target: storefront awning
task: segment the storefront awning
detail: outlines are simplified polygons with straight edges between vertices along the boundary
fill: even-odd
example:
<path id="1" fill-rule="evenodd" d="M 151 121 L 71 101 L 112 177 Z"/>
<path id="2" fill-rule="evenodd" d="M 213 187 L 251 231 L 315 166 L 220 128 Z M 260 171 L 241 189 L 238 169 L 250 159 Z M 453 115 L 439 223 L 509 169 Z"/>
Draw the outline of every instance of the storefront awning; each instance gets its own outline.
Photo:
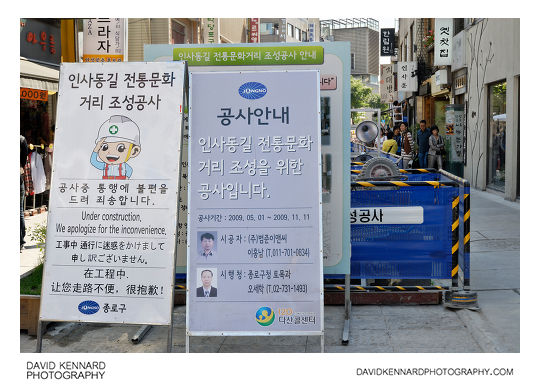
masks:
<path id="1" fill-rule="evenodd" d="M 20 87 L 52 91 L 58 91 L 59 71 L 27 60 L 21 58 L 20 63 Z"/>

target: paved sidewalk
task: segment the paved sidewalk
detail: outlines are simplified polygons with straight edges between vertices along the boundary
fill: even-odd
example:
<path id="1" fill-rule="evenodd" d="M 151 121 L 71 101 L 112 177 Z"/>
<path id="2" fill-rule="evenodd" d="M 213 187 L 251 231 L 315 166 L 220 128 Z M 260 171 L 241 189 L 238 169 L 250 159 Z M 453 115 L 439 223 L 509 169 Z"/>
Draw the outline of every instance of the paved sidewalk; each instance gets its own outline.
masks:
<path id="1" fill-rule="evenodd" d="M 454 312 L 440 305 L 353 306 L 350 327 L 350 340 L 347 346 L 341 345 L 344 314 L 344 306 L 325 306 L 325 352 L 393 353 L 440 353 L 519 352 L 520 288 L 519 276 L 520 266 L 520 204 L 509 202 L 494 194 L 472 190 L 471 195 L 471 287 L 478 292 L 480 311 L 459 310 Z M 166 352 L 168 327 L 153 327 L 139 344 L 133 345 L 130 340 L 140 326 L 67 323 L 51 323 L 43 338 L 43 352 Z M 301 352 L 320 353 L 320 337 L 191 337 L 190 342 L 190 352 Z M 174 312 L 173 352 L 185 353 L 185 306 L 176 306 Z M 37 340 L 20 331 L 20 352 L 34 352 Z M 34 252 L 31 248 L 21 253 L 21 266 L 32 261 Z M 41 221 L 38 214 L 34 220 Z"/>
<path id="2" fill-rule="evenodd" d="M 354 306 L 352 310 L 351 331 L 348 346 L 341 345 L 344 316 L 344 306 L 325 306 L 325 352 L 336 353 L 362 353 L 423 352 L 427 353 L 450 352 L 482 352 L 481 348 L 458 315 L 461 311 L 454 312 L 446 309 L 441 305 L 433 306 Z M 168 328 L 161 326 L 153 327 L 139 344 L 132 344 L 131 339 L 140 326 L 129 326 L 100 324 L 57 323 L 49 328 L 43 339 L 43 352 L 55 353 L 66 352 L 111 352 L 115 353 L 128 352 L 166 352 Z M 190 352 L 201 353 L 216 353 L 220 352 L 233 353 L 320 353 L 320 338 L 315 336 L 285 336 L 281 337 L 190 337 Z M 173 352 L 185 353 L 185 306 L 176 306 L 174 313 L 173 342 Z M 21 333 L 21 352 L 33 352 L 36 347 L 36 338 Z"/>

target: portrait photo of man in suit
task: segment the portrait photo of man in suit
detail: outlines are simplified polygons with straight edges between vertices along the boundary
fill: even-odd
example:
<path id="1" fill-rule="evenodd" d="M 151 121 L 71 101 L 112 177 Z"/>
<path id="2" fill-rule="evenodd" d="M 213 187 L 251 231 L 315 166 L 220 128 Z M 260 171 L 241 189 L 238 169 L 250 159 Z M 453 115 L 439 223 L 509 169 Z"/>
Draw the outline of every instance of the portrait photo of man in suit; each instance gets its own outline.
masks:
<path id="1" fill-rule="evenodd" d="M 201 272 L 201 279 L 202 285 L 196 289 L 196 297 L 217 297 L 217 288 L 212 286 L 213 272 L 209 269 L 203 269 Z"/>
<path id="2" fill-rule="evenodd" d="M 206 261 L 212 260 L 212 259 L 217 257 L 216 250 L 217 244 L 215 240 L 214 232 L 199 232 L 199 237 L 200 241 L 199 248 L 199 257 Z"/>

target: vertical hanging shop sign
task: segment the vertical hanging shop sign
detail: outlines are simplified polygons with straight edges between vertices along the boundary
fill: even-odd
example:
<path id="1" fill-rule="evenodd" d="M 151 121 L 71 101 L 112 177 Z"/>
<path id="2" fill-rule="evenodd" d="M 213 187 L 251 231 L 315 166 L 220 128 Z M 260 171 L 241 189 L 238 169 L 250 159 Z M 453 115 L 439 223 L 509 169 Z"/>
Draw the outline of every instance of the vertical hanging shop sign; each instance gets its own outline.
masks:
<path id="1" fill-rule="evenodd" d="M 398 62 L 397 83 L 397 91 L 406 92 L 414 92 L 418 90 L 417 71 L 417 62 Z"/>
<path id="2" fill-rule="evenodd" d="M 286 42 L 287 40 L 287 19 L 285 18 L 281 18 L 279 24 L 279 41 L 282 42 Z"/>
<path id="3" fill-rule="evenodd" d="M 434 51 L 434 66 L 443 65 L 452 65 L 452 48 L 453 26 L 453 19 L 449 18 L 447 19 L 435 19 L 435 28 Z"/>
<path id="4" fill-rule="evenodd" d="M 83 62 L 120 62 L 124 60 L 124 27 L 125 29 L 124 19 L 118 18 L 98 18 L 94 19 L 83 19 Z"/>
<path id="5" fill-rule="evenodd" d="M 181 136 L 181 110 L 183 102 L 185 70 L 185 62 L 125 63 L 65 63 L 61 65 L 55 149 L 48 221 L 40 319 L 91 322 L 147 324 L 170 324 L 175 254 Z"/>
<path id="6" fill-rule="evenodd" d="M 259 18 L 251 18 L 249 21 L 249 42 L 252 43 L 257 43 L 260 41 L 259 34 Z"/>
<path id="7" fill-rule="evenodd" d="M 219 19 L 215 18 L 203 18 L 203 43 L 216 44 L 221 43 L 220 36 Z"/>
<path id="8" fill-rule="evenodd" d="M 188 246 L 188 286 L 186 327 L 188 335 L 275 335 L 291 334 L 321 335 L 323 325 L 322 273 L 321 168 L 319 97 L 319 72 L 314 70 L 272 72 L 194 72 L 190 74 L 190 120 Z"/>
<path id="9" fill-rule="evenodd" d="M 385 65 L 381 65 L 381 77 L 380 86 L 381 102 L 386 103 L 392 103 L 394 99 L 394 87 L 393 64 L 387 64 Z"/>
<path id="10" fill-rule="evenodd" d="M 380 56 L 394 56 L 395 34 L 395 28 L 382 28 L 380 34 L 381 43 L 381 47 Z"/>
<path id="11" fill-rule="evenodd" d="M 464 160 L 464 105 L 450 104 L 445 106 L 445 124 L 446 130 L 445 134 L 450 137 L 452 153 L 451 156 L 453 160 L 460 161 Z"/>
<path id="12" fill-rule="evenodd" d="M 308 26 L 308 41 L 310 42 L 314 42 L 315 40 L 315 24 L 313 23 L 309 23 Z"/>

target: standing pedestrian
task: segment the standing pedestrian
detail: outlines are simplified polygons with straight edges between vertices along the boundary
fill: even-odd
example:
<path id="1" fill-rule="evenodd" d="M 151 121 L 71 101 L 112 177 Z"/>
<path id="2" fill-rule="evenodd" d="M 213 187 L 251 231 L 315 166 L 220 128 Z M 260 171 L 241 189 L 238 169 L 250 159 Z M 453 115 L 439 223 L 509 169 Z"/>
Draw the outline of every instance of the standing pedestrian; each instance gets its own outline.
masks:
<path id="1" fill-rule="evenodd" d="M 414 142 L 412 136 L 412 134 L 408 131 L 406 123 L 402 122 L 400 125 L 401 139 L 401 156 L 404 157 L 400 161 L 400 168 L 409 168 L 413 158 L 414 146 Z"/>
<path id="2" fill-rule="evenodd" d="M 396 125 L 393 130 L 394 134 L 394 140 L 397 142 L 398 146 L 396 154 L 399 155 L 401 154 L 401 136 L 399 126 Z"/>
<path id="3" fill-rule="evenodd" d="M 382 147 L 382 151 L 387 153 L 396 154 L 398 146 L 397 142 L 393 139 L 394 135 L 392 131 L 387 132 L 387 140 L 385 140 Z"/>
<path id="4" fill-rule="evenodd" d="M 421 119 L 420 124 L 420 129 L 417 133 L 418 154 L 419 158 L 419 168 L 426 168 L 428 163 L 427 161 L 429 148 L 429 137 L 431 136 L 430 132 L 426 128 L 426 121 Z"/>
<path id="5" fill-rule="evenodd" d="M 382 148 L 383 143 L 387 140 L 387 136 L 383 126 L 380 131 L 378 139 L 375 142 L 375 146 L 378 148 Z"/>
<path id="6" fill-rule="evenodd" d="M 439 128 L 435 125 L 431 127 L 431 131 L 432 135 L 429 138 L 428 166 L 430 168 L 434 168 L 437 162 L 437 169 L 443 169 L 443 164 L 442 155 L 444 147 L 444 142 L 439 135 Z"/>
<path id="7" fill-rule="evenodd" d="M 24 169 L 27 162 L 28 152 L 28 147 L 27 142 L 24 136 L 20 135 L 20 250 L 22 251 L 25 242 L 24 238 L 26 234 L 26 230 L 24 218 L 24 202 L 25 196 L 24 173 Z"/>

